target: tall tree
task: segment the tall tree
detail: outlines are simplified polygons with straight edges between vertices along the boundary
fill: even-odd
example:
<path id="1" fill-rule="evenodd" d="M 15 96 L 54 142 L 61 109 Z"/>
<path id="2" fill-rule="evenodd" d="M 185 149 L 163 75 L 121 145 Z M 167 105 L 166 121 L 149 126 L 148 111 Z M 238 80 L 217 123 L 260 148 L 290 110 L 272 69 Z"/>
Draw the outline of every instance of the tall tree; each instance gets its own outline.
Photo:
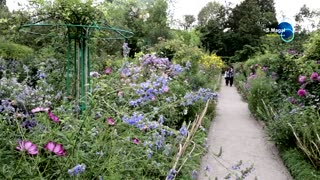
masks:
<path id="1" fill-rule="evenodd" d="M 6 6 L 6 0 L 0 0 L 0 6 Z"/>
<path id="2" fill-rule="evenodd" d="M 277 23 L 273 0 L 245 0 L 233 9 L 227 21 L 226 25 L 230 30 L 229 34 L 233 34 L 232 48 L 230 50 L 229 54 L 235 54 L 239 57 L 235 58 L 238 60 L 244 60 L 261 47 L 261 37 L 265 35 L 264 28 L 269 27 L 276 27 Z M 230 42 L 229 40 L 224 42 L 227 46 Z"/>
<path id="3" fill-rule="evenodd" d="M 212 2 L 209 2 L 206 6 L 202 8 L 198 15 L 198 22 L 200 26 L 204 26 L 205 25 L 211 20 L 215 21 L 219 24 L 224 24 L 224 22 L 226 18 L 226 9 L 223 5 L 216 1 Z"/>
<path id="4" fill-rule="evenodd" d="M 224 46 L 222 42 L 223 32 L 223 31 L 225 27 L 226 15 L 227 11 L 225 7 L 221 4 L 215 1 L 213 2 L 209 2 L 206 6 L 202 8 L 198 15 L 198 27 L 197 29 L 202 33 L 201 38 L 202 46 L 207 50 L 211 52 L 215 51 L 218 55 L 222 55 L 220 51 L 224 51 Z"/>
<path id="5" fill-rule="evenodd" d="M 299 14 L 298 12 L 295 16 L 296 25 L 295 28 L 297 32 L 302 33 L 309 32 L 320 26 L 320 11 L 318 10 L 312 10 L 304 4 L 300 9 Z M 307 25 L 305 24 L 306 22 L 310 24 Z M 304 27 L 303 25 L 304 23 Z"/>
<path id="6" fill-rule="evenodd" d="M 182 16 L 184 17 L 184 23 L 183 21 L 182 25 L 186 31 L 187 30 L 190 28 L 191 28 L 192 24 L 196 21 L 196 18 L 192 15 L 186 15 Z"/>

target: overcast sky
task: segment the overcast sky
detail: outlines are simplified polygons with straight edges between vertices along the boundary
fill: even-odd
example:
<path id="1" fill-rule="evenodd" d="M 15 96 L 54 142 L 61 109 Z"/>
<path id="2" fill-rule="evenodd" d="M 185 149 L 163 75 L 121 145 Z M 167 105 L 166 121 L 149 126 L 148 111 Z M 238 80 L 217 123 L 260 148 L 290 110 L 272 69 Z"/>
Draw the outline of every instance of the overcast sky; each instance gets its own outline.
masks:
<path id="1" fill-rule="evenodd" d="M 281 21 L 283 16 L 292 20 L 293 21 L 294 20 L 293 16 L 297 13 L 299 12 L 300 7 L 302 7 L 304 3 L 305 4 L 309 7 L 313 9 L 320 9 L 320 0 L 275 0 L 275 4 L 277 16 L 278 21 Z M 213 0 L 173 0 L 177 3 L 175 3 L 174 12 L 174 17 L 177 19 L 182 19 L 183 15 L 187 14 L 191 14 L 197 16 L 202 7 L 203 7 L 209 2 Z M 27 0 L 7 0 L 7 4 L 9 8 L 10 9 L 14 9 L 18 8 L 18 2 L 23 4 L 27 2 Z M 237 4 L 243 0 L 216 0 L 219 2 L 223 4 L 230 2 L 234 4 L 234 5 Z"/>

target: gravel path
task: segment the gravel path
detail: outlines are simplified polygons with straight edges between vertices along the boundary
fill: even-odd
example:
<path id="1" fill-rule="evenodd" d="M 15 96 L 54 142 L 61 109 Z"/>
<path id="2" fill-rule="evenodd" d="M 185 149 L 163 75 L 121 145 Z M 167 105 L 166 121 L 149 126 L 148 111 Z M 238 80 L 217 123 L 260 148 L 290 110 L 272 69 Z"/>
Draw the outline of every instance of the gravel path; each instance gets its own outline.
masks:
<path id="1" fill-rule="evenodd" d="M 276 147 L 269 141 L 267 136 L 261 125 L 251 116 L 248 108 L 247 103 L 243 102 L 235 87 L 226 87 L 223 81 L 220 91 L 217 107 L 217 115 L 213 122 L 209 131 L 207 143 L 208 143 L 209 147 L 208 153 L 203 157 L 202 161 L 201 170 L 199 174 L 198 180 L 215 179 L 223 179 L 230 173 L 236 173 L 240 174 L 240 171 L 250 167 L 253 163 L 253 169 L 245 179 L 272 180 L 290 180 L 292 179 L 278 154 Z M 242 159 L 242 165 L 240 166 L 241 170 L 233 170 L 232 166 L 236 165 Z M 220 146 L 223 149 L 220 158 L 213 154 L 219 154 Z M 231 179 L 236 179 L 235 176 L 231 176 Z"/>

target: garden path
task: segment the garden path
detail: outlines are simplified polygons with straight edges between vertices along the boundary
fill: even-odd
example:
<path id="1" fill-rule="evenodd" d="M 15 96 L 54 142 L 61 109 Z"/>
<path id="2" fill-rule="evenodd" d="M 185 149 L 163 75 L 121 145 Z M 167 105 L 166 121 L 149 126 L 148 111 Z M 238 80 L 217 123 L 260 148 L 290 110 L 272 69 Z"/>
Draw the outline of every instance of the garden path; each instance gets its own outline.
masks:
<path id="1" fill-rule="evenodd" d="M 239 167 L 242 169 L 249 168 L 253 163 L 254 167 L 253 171 L 244 179 L 273 180 L 290 180 L 292 179 L 279 156 L 276 148 L 273 143 L 269 141 L 263 126 L 256 121 L 251 115 L 246 102 L 242 101 L 240 96 L 235 87 L 228 87 L 223 83 L 220 90 L 217 106 L 217 114 L 210 128 L 207 142 L 209 146 L 208 153 L 203 158 L 198 180 L 205 180 L 218 178 L 218 180 L 223 179 L 231 172 L 240 172 L 240 170 L 236 171 L 232 170 L 232 166 L 237 164 L 242 159 L 243 165 Z M 220 158 L 213 154 L 219 154 L 220 146 L 223 149 Z M 233 175 L 231 179 L 235 179 Z"/>

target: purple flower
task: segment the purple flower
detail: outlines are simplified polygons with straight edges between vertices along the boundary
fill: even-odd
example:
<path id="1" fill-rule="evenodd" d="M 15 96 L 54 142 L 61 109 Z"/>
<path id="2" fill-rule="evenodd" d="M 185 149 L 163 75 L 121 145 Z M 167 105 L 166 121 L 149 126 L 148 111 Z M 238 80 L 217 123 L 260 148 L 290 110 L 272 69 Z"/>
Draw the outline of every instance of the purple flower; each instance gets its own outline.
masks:
<path id="1" fill-rule="evenodd" d="M 268 69 L 268 67 L 264 66 L 262 67 L 262 71 L 267 71 Z"/>
<path id="2" fill-rule="evenodd" d="M 167 176 L 166 179 L 166 180 L 170 180 L 174 179 L 174 178 L 176 175 L 177 171 L 174 169 L 170 169 L 170 171 L 169 171 Z"/>
<path id="3" fill-rule="evenodd" d="M 306 96 L 306 90 L 304 89 L 299 89 L 297 93 L 299 94 L 297 95 L 301 97 Z"/>
<path id="4" fill-rule="evenodd" d="M 289 100 L 291 104 L 296 104 L 296 100 L 292 97 L 290 97 Z"/>
<path id="5" fill-rule="evenodd" d="M 162 124 L 164 123 L 164 116 L 162 115 L 161 114 L 158 120 L 159 123 Z"/>
<path id="6" fill-rule="evenodd" d="M 289 49 L 288 52 L 290 55 L 293 55 L 297 53 L 295 50 Z"/>
<path id="7" fill-rule="evenodd" d="M 130 125 L 136 125 L 145 118 L 144 117 L 142 114 L 137 115 L 139 114 L 135 113 L 134 112 L 133 116 L 129 117 L 131 118 L 123 117 L 122 119 L 124 122 Z"/>
<path id="8" fill-rule="evenodd" d="M 299 79 L 298 80 L 300 84 L 301 84 L 305 83 L 307 78 L 305 77 L 307 76 L 299 76 Z"/>
<path id="9" fill-rule="evenodd" d="M 310 80 L 317 80 L 319 76 L 320 75 L 316 72 L 314 72 L 312 73 L 310 78 L 312 79 Z"/>
<path id="10" fill-rule="evenodd" d="M 179 131 L 182 136 L 187 136 L 188 132 L 188 130 L 186 126 L 184 124 L 180 129 Z"/>
<path id="11" fill-rule="evenodd" d="M 134 138 L 133 137 L 132 142 L 137 145 L 140 144 L 140 140 L 138 138 Z"/>
<path id="12" fill-rule="evenodd" d="M 41 79 L 47 78 L 46 77 L 47 75 L 43 72 L 40 70 L 38 70 L 37 75 L 38 78 Z"/>
<path id="13" fill-rule="evenodd" d="M 129 48 L 128 43 L 123 43 L 123 47 L 122 45 L 123 51 L 123 56 L 126 57 L 129 55 L 130 51 L 131 48 Z"/>
<path id="14" fill-rule="evenodd" d="M 37 122 L 34 120 L 28 120 L 24 121 L 21 125 L 22 127 L 30 130 L 31 129 L 37 125 Z"/>
<path id="15" fill-rule="evenodd" d="M 79 164 L 77 165 L 71 169 L 68 170 L 68 172 L 70 175 L 71 176 L 75 176 L 79 174 L 84 172 L 86 168 L 86 165 L 84 164 Z"/>
<path id="16" fill-rule="evenodd" d="M 149 155 L 147 155 L 150 160 L 153 154 L 153 151 L 150 149 L 147 150 L 148 154 Z"/>

